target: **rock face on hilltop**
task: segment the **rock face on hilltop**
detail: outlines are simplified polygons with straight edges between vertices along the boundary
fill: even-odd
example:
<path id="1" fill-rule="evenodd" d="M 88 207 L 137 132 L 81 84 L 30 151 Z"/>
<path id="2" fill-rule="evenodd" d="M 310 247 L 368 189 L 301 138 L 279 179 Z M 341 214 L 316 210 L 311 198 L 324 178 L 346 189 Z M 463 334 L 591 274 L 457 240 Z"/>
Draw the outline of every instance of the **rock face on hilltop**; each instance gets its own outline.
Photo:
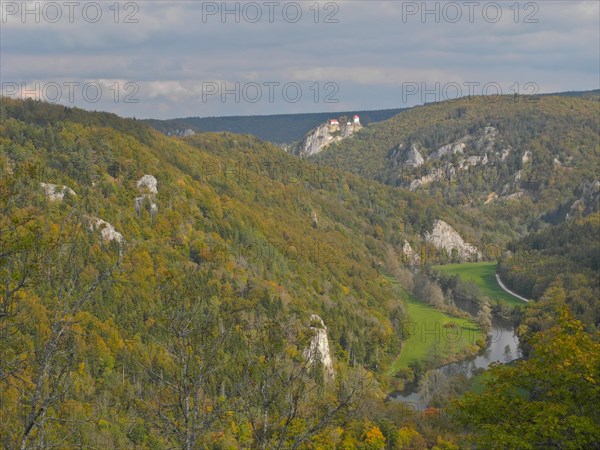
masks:
<path id="1" fill-rule="evenodd" d="M 466 144 L 462 140 L 457 142 L 445 145 L 439 148 L 430 155 L 430 158 L 434 159 L 438 159 L 448 156 L 446 155 L 464 154 Z"/>
<path id="2" fill-rule="evenodd" d="M 333 123 L 329 122 L 321 125 L 308 133 L 304 139 L 299 145 L 292 149 L 292 153 L 302 157 L 308 157 L 320 153 L 333 143 L 341 141 L 351 136 L 362 128 L 361 123 L 356 121 L 343 124 Z"/>
<path id="3" fill-rule="evenodd" d="M 311 325 L 310 327 L 314 334 L 310 342 L 309 347 L 305 350 L 304 355 L 309 365 L 312 365 L 315 361 L 320 361 L 326 378 L 333 379 L 335 374 L 329 348 L 327 333 L 327 328 L 320 316 L 313 314 L 310 318 Z"/>
<path id="4" fill-rule="evenodd" d="M 387 167 L 394 170 L 400 169 L 400 179 L 397 184 L 412 191 L 425 187 L 432 183 L 437 182 L 451 181 L 465 175 L 474 168 L 494 167 L 502 164 L 515 150 L 501 140 L 497 128 L 486 126 L 429 152 L 419 143 L 401 143 L 390 152 L 387 157 Z M 507 195 L 518 190 L 523 173 L 521 169 L 531 162 L 533 153 L 524 149 L 519 160 L 521 165 L 514 173 L 514 178 L 499 195 Z"/>
<path id="5" fill-rule="evenodd" d="M 419 150 L 421 148 L 419 144 L 415 143 L 408 145 L 401 143 L 390 153 L 389 157 L 392 165 L 396 167 L 402 166 L 412 168 L 419 167 L 425 163 L 425 160 Z"/>
<path id="6" fill-rule="evenodd" d="M 72 189 L 67 186 L 61 186 L 54 184 L 41 182 L 40 185 L 44 191 L 45 195 L 52 201 L 63 201 L 65 194 L 76 196 L 76 193 Z"/>
<path id="7" fill-rule="evenodd" d="M 168 131 L 165 133 L 167 136 L 186 137 L 192 136 L 196 134 L 196 132 L 189 128 L 185 128 L 187 129 L 177 129 Z"/>
<path id="8" fill-rule="evenodd" d="M 425 240 L 433 244 L 437 249 L 446 251 L 448 255 L 453 255 L 454 252 L 459 257 L 461 261 L 469 262 L 474 261 L 478 261 L 482 259 L 482 255 L 476 247 L 464 241 L 462 238 L 450 225 L 443 221 L 438 219 L 434 223 L 432 231 L 425 233 Z"/>

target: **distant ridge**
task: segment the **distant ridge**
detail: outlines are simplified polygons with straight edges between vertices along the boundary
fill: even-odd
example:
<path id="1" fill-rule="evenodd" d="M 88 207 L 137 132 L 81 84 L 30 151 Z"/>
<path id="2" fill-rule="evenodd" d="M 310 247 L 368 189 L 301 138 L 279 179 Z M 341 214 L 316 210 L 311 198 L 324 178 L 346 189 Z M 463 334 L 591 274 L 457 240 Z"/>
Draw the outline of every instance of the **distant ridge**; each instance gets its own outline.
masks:
<path id="1" fill-rule="evenodd" d="M 600 101 L 600 89 L 594 89 L 596 90 L 582 91 L 569 91 L 553 93 L 548 93 L 540 94 L 538 95 L 545 96 L 553 96 L 576 97 L 580 97 L 586 99 Z"/>
<path id="2" fill-rule="evenodd" d="M 302 140 L 308 132 L 329 119 L 344 116 L 352 117 L 355 113 L 359 115 L 363 125 L 387 120 L 400 113 L 410 108 L 403 108 L 375 110 L 288 114 L 246 116 L 200 117 L 192 117 L 163 120 L 153 119 L 147 119 L 143 122 L 163 133 L 168 134 L 184 135 L 186 130 L 215 132 L 228 132 L 240 134 L 251 134 L 263 140 L 279 144 L 291 144 Z M 593 100 L 600 101 L 600 89 L 584 91 L 570 91 L 555 93 L 543 93 L 538 96 L 551 96 L 578 97 Z"/>
<path id="3" fill-rule="evenodd" d="M 144 121 L 150 126 L 166 134 L 169 133 L 182 132 L 188 128 L 194 131 L 227 132 L 242 134 L 252 134 L 263 140 L 281 144 L 290 144 L 304 138 L 307 132 L 331 118 L 338 118 L 342 116 L 351 117 L 355 114 L 359 114 L 363 125 L 386 120 L 405 110 L 406 108 L 366 111 L 356 111 L 313 113 L 254 116 L 201 117 L 194 117 L 164 120 L 149 119 Z"/>

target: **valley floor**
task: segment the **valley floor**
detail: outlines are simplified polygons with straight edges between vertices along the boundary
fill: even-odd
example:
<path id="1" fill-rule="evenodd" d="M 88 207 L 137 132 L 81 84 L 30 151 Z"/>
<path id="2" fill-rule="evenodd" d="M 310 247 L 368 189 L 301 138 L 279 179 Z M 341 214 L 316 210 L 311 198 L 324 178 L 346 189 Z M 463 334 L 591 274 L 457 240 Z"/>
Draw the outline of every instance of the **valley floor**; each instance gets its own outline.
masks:
<path id="1" fill-rule="evenodd" d="M 395 290 L 406 302 L 409 321 L 403 324 L 403 333 L 406 337 L 400 354 L 390 367 L 391 373 L 403 368 L 408 368 L 411 363 L 423 362 L 427 365 L 442 365 L 446 363 L 456 361 L 475 354 L 481 349 L 477 344 L 478 339 L 485 341 L 485 335 L 475 322 L 467 319 L 454 317 L 430 306 L 419 300 L 396 283 L 397 286 Z"/>
<path id="2" fill-rule="evenodd" d="M 441 272 L 452 275 L 458 275 L 465 281 L 473 282 L 482 292 L 486 296 L 494 303 L 500 303 L 512 306 L 524 306 L 523 297 L 512 295 L 514 294 L 502 288 L 496 277 L 496 270 L 497 264 L 494 262 L 481 262 L 477 263 L 470 263 L 452 264 L 436 266 L 435 269 Z"/>

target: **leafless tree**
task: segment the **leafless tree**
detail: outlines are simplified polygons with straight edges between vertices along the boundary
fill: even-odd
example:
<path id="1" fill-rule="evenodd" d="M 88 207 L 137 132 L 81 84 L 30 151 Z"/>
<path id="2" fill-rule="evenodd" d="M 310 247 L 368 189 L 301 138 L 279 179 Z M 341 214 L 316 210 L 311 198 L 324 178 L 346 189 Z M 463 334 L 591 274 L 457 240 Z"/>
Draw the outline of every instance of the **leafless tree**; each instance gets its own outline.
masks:
<path id="1" fill-rule="evenodd" d="M 138 409 L 143 416 L 149 420 L 162 435 L 182 448 L 188 450 L 200 447 L 203 439 L 216 421 L 225 414 L 225 402 L 219 399 L 223 376 L 229 360 L 225 347 L 230 335 L 229 327 L 224 326 L 217 306 L 204 292 L 205 283 L 197 273 L 188 270 L 183 277 L 175 277 L 163 282 L 160 291 L 161 298 L 159 322 L 156 332 L 156 342 L 169 356 L 169 363 L 153 367 L 143 366 L 148 377 L 146 387 L 152 390 L 137 400 Z"/>
<path id="2" fill-rule="evenodd" d="M 309 363 L 305 358 L 302 351 L 294 351 L 305 344 L 294 335 L 299 334 L 298 324 L 291 320 L 287 321 L 262 320 L 255 323 L 248 329 L 246 337 L 246 359 L 242 367 L 239 386 L 241 390 L 236 394 L 236 408 L 242 420 L 249 422 L 253 431 L 254 446 L 263 449 L 296 449 L 336 420 L 351 411 L 370 386 L 371 379 L 368 373 L 362 369 L 350 370 L 346 373 L 340 374 L 333 380 L 324 375 L 322 365 Z M 298 423 L 302 423 L 301 432 L 294 425 Z"/>
<path id="3" fill-rule="evenodd" d="M 43 254 L 36 288 L 41 295 L 45 295 L 48 300 L 45 305 L 49 322 L 48 332 L 37 331 L 37 343 L 32 359 L 28 361 L 29 369 L 32 374 L 30 381 L 18 385 L 25 413 L 19 447 L 23 449 L 47 445 L 45 427 L 48 408 L 56 405 L 65 397 L 71 386 L 71 373 L 76 358 L 76 347 L 72 330 L 78 314 L 99 292 L 102 285 L 109 282 L 118 263 L 116 251 L 113 259 L 105 259 L 93 254 L 85 227 L 80 219 L 69 217 L 59 231 L 59 243 Z M 93 266 L 94 270 L 92 275 L 85 273 L 86 266 Z"/>

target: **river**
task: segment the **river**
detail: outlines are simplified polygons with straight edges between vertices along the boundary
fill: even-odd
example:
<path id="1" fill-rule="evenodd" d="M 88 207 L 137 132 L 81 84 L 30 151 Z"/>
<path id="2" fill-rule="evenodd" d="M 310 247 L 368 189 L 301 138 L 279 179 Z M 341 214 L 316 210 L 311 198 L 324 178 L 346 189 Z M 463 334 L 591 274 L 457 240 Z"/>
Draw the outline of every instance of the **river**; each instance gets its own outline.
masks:
<path id="1" fill-rule="evenodd" d="M 445 376 L 452 376 L 461 374 L 470 379 L 477 369 L 487 369 L 493 362 L 505 363 L 513 361 L 521 357 L 521 353 L 519 347 L 519 340 L 511 324 L 507 321 L 501 318 L 493 317 L 492 329 L 489 335 L 487 348 L 474 357 L 448 364 L 434 370 L 440 370 Z M 390 395 L 388 399 L 411 403 L 417 409 L 423 410 L 428 406 L 415 385 L 401 392 L 395 392 Z"/>

